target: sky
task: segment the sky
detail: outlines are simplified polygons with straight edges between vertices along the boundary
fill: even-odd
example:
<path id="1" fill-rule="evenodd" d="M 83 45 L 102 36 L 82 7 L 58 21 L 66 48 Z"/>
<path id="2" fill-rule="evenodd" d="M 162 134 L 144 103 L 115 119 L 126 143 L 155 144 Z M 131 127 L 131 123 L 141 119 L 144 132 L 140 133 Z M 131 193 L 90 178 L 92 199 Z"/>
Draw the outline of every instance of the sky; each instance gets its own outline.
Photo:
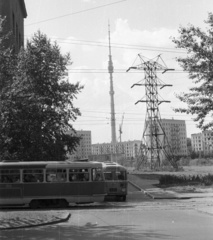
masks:
<path id="1" fill-rule="evenodd" d="M 131 87 L 134 84 L 144 80 L 144 71 L 125 71 L 130 67 L 139 63 L 138 53 L 145 60 L 152 59 L 160 55 L 167 68 L 176 69 L 163 74 L 158 71 L 157 76 L 163 83 L 173 85 L 159 90 L 159 98 L 171 103 L 162 103 L 159 107 L 161 118 L 186 120 L 187 137 L 194 133 L 200 132 L 193 120 L 194 116 L 174 112 L 174 108 L 185 106 L 177 99 L 176 95 L 189 90 L 194 84 L 182 70 L 175 58 L 186 56 L 186 51 L 182 49 L 176 49 L 172 39 L 178 37 L 178 29 L 182 26 L 186 27 L 189 23 L 205 31 L 208 27 L 205 21 L 209 12 L 213 12 L 213 0 L 207 0 L 35 0 L 25 0 L 26 9 L 28 15 L 24 23 L 25 40 L 30 40 L 35 33 L 39 30 L 52 40 L 57 42 L 63 54 L 70 52 L 72 63 L 68 68 L 70 83 L 80 82 L 84 87 L 75 100 L 73 105 L 81 110 L 81 116 L 72 124 L 76 130 L 89 130 L 92 134 L 92 143 L 111 143 L 111 127 L 110 120 L 111 116 L 110 101 L 110 85 L 108 69 L 109 54 L 108 39 L 108 29 L 110 24 L 111 51 L 114 68 L 113 79 L 116 125 L 116 139 L 120 140 L 119 126 L 122 125 L 121 141 L 141 140 L 143 135 L 144 123 L 146 115 L 146 103 L 135 104 L 138 100 L 145 99 L 145 88 L 141 86 Z"/>

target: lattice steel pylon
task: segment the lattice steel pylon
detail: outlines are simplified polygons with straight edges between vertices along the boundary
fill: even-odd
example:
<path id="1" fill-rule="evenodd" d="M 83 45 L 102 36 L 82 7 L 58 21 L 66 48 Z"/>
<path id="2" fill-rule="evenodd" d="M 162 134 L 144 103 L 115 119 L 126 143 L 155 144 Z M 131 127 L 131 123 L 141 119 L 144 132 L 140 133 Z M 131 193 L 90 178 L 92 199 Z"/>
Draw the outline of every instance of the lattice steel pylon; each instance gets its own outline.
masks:
<path id="1" fill-rule="evenodd" d="M 127 71 L 132 69 L 139 70 L 143 70 L 145 74 L 144 83 L 138 82 L 131 87 L 138 86 L 145 86 L 145 95 L 146 99 L 137 101 L 135 104 L 142 102 L 146 102 L 146 117 L 144 126 L 143 137 L 144 142 L 145 146 L 145 150 L 144 154 L 141 154 L 141 159 L 139 163 L 137 163 L 138 168 L 142 165 L 146 163 L 153 169 L 157 168 L 161 166 L 163 162 L 168 161 L 175 169 L 179 169 L 176 162 L 171 148 L 168 139 L 162 126 L 160 113 L 159 109 L 159 105 L 164 102 L 171 102 L 169 101 L 162 100 L 161 101 L 157 90 L 167 86 L 173 86 L 171 85 L 162 83 L 157 77 L 157 71 L 163 71 L 162 74 L 169 70 L 173 70 L 166 67 L 166 66 L 160 55 L 153 59 L 145 61 L 143 57 L 139 53 L 138 55 L 141 64 L 134 66 L 130 67 Z M 163 65 L 158 62 L 162 61 Z"/>

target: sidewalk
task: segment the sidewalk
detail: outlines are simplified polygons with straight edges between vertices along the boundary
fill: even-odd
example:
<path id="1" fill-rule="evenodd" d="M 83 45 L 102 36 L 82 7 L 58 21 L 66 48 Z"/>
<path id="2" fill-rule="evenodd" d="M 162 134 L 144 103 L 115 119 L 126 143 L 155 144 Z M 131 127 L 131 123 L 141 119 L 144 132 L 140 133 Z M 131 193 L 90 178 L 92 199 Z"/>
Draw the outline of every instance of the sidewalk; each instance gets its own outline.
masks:
<path id="1" fill-rule="evenodd" d="M 198 192 L 190 193 L 180 193 L 173 191 L 169 190 L 165 190 L 158 188 L 152 188 L 154 189 L 149 189 L 143 190 L 145 194 L 154 199 L 185 199 L 196 198 L 200 198 L 213 197 L 213 192 L 208 192 L 196 193 Z"/>
<path id="2" fill-rule="evenodd" d="M 143 192 L 148 196 L 153 199 L 181 199 L 200 198 L 213 197 L 213 189 L 211 188 L 204 190 L 206 189 L 196 189 L 195 187 L 195 191 L 187 191 L 187 187 L 183 186 L 184 190 L 185 191 L 181 191 L 181 187 L 177 187 L 175 192 L 175 188 L 172 190 L 168 188 L 169 189 L 164 188 L 166 189 L 156 187 L 159 181 L 156 179 L 149 179 L 141 178 L 137 176 L 132 175 L 129 179 L 129 183 L 139 190 Z"/>

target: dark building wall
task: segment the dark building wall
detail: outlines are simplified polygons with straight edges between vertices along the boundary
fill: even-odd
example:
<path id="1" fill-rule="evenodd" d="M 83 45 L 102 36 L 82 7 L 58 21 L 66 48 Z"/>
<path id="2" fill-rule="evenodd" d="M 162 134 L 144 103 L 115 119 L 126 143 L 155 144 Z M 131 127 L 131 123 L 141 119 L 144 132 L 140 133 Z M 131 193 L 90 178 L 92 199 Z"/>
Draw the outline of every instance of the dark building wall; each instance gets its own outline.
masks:
<path id="1" fill-rule="evenodd" d="M 15 52 L 19 51 L 20 47 L 24 45 L 24 20 L 27 16 L 27 14 L 24 0 L 0 0 L 0 14 L 2 17 L 6 17 L 3 27 L 3 30 L 5 34 L 11 31 L 11 35 L 9 39 L 5 44 L 5 47 L 9 47 L 9 46 L 14 48 Z"/>

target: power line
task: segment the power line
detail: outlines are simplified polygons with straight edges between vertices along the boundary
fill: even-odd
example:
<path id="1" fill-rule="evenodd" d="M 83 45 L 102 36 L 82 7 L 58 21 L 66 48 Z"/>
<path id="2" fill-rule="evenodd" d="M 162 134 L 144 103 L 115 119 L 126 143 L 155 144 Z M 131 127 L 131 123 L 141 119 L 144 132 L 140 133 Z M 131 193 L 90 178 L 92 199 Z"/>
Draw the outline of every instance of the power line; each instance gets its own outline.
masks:
<path id="1" fill-rule="evenodd" d="M 182 50 L 176 50 L 172 48 L 157 47 L 134 45 L 124 44 L 120 44 L 112 43 L 111 47 L 121 49 L 126 49 L 133 50 L 131 49 L 138 50 L 155 51 L 157 51 L 156 50 L 165 52 L 170 53 L 186 53 L 186 51 Z M 99 42 L 89 43 L 73 42 L 69 42 L 57 41 L 60 43 L 73 44 L 78 45 L 82 45 L 98 47 L 103 47 L 108 48 L 107 44 Z M 70 41 L 74 41 L 76 40 L 72 40 Z"/>
<path id="2" fill-rule="evenodd" d="M 183 114 L 185 113 L 180 114 L 176 114 L 174 111 L 174 114 L 167 114 L 163 113 L 161 117 L 162 117 L 163 120 L 165 116 L 168 117 L 172 118 L 173 117 L 181 117 L 185 118 L 186 116 L 189 117 L 191 117 L 187 114 Z M 131 115 L 144 117 L 145 116 L 145 112 L 143 113 L 137 113 L 125 112 L 125 115 Z M 106 111 L 108 112 L 96 111 L 85 111 L 83 110 L 82 112 L 96 113 L 99 114 L 110 114 L 110 112 Z M 83 118 L 81 117 L 86 118 L 88 117 L 93 118 L 98 118 L 105 119 L 107 120 L 105 116 L 102 117 L 98 116 L 100 117 L 94 116 L 87 116 L 83 115 L 79 117 Z M 122 112 L 118 112 L 114 113 L 118 116 L 118 115 L 122 115 L 124 113 Z M 127 116 L 126 121 L 127 119 L 130 120 L 136 120 L 139 118 L 128 118 Z M 212 118 L 210 117 L 208 118 L 206 118 L 210 120 Z M 194 121 L 192 120 L 186 120 L 189 121 Z"/>
<path id="3" fill-rule="evenodd" d="M 103 126 L 107 124 L 110 124 L 110 122 L 104 121 L 106 122 L 100 121 L 96 122 L 98 121 L 91 122 L 85 121 L 86 122 L 79 121 L 77 120 L 76 122 L 72 122 L 72 125 L 83 125 L 81 126 L 90 125 L 88 126 L 93 125 L 103 125 Z M 144 121 L 132 122 L 134 121 L 130 122 L 125 122 L 125 126 L 128 125 L 138 125 L 142 126 L 143 125 L 145 120 Z M 186 122 L 187 126 L 196 125 L 196 123 L 189 120 L 183 120 Z M 177 119 L 176 119 L 174 120 L 179 120 Z"/>
<path id="4" fill-rule="evenodd" d="M 108 73 L 107 69 L 69 69 L 68 72 L 71 73 Z M 126 69 L 114 69 L 114 73 L 126 73 Z M 170 73 L 187 73 L 186 71 L 180 70 L 175 70 L 171 72 L 167 72 Z M 136 72 L 130 72 L 127 74 L 134 74 L 132 73 L 136 74 L 137 72 L 137 74 L 142 72 L 144 71 L 140 71 Z M 162 71 L 158 71 L 156 72 L 160 72 Z"/>
<path id="5" fill-rule="evenodd" d="M 104 121 L 100 119 L 101 120 L 77 120 L 76 123 L 82 123 L 80 124 L 89 123 L 97 123 L 106 124 L 103 122 L 111 122 L 106 120 L 108 119 L 103 119 L 106 121 Z M 142 123 L 146 120 L 144 119 L 127 119 L 125 122 L 125 124 L 131 124 L 138 123 Z M 189 120 L 187 119 L 183 121 L 187 122 L 196 123 L 192 120 Z M 182 119 L 174 119 L 177 120 L 184 120 Z M 168 119 L 171 120 L 173 119 Z"/>
<path id="6" fill-rule="evenodd" d="M 186 53 L 186 50 L 180 48 L 164 47 L 147 46 L 131 44 L 125 44 L 115 43 L 111 43 L 111 47 L 116 48 L 133 49 L 138 50 L 142 50 L 157 51 L 155 50 L 161 51 L 175 53 Z M 104 47 L 108 48 L 108 43 L 104 42 L 97 41 L 83 40 L 77 39 L 73 40 L 69 39 L 68 41 L 57 41 L 60 43 L 71 44 L 78 45 L 82 45 L 98 47 Z M 54 37 L 50 39 L 52 39 L 67 40 L 64 38 L 60 38 Z M 26 38 L 26 35 L 25 36 Z"/>
<path id="7" fill-rule="evenodd" d="M 69 39 L 69 41 L 80 42 L 91 44 L 105 44 L 103 45 L 108 47 L 107 42 L 95 41 L 88 40 L 74 39 Z M 111 46 L 126 46 L 141 47 L 141 45 L 135 44 L 131 44 L 119 43 L 111 42 Z M 150 48 L 148 47 L 162 49 L 166 49 L 170 50 L 175 48 L 167 47 L 162 47 L 146 46 L 142 46 L 145 47 Z M 59 38 L 54 37 L 55 39 L 59 39 L 66 40 L 66 38 Z M 182 49 L 182 50 L 184 53 L 187 52 Z M 179 49 L 181 50 L 181 48 L 176 48 Z"/>
<path id="8" fill-rule="evenodd" d="M 167 50 L 171 52 L 186 53 L 186 50 L 179 48 L 174 48 L 176 49 L 169 47 L 163 47 L 147 46 L 143 46 L 135 44 L 113 43 L 112 41 L 111 46 L 111 47 L 118 48 L 123 48 L 132 47 L 129 49 L 138 49 L 145 48 L 150 49 L 150 48 L 162 50 L 162 49 Z M 80 40 L 74 39 L 76 40 L 68 40 L 72 43 L 75 44 L 76 41 L 79 45 L 101 46 L 106 47 L 108 47 L 107 43 L 105 42 L 96 41 L 84 40 Z M 67 42 L 59 41 L 62 43 L 69 43 Z M 62 39 L 60 38 L 54 38 L 57 39 Z M 178 51 L 175 51 L 176 50 Z"/>
<path id="9" fill-rule="evenodd" d="M 120 1 L 119 1 L 103 5 L 102 5 L 95 7 L 86 9 L 79 11 L 74 12 L 67 14 L 52 18 L 47 19 L 32 23 L 31 23 L 24 26 L 29 26 L 34 25 L 40 23 L 42 23 L 55 20 L 56 19 L 63 18 L 68 16 L 75 15 L 77 14 L 86 12 L 94 10 L 105 7 L 112 5 L 114 5 L 128 0 L 122 0 Z"/>
<path id="10" fill-rule="evenodd" d="M 74 69 L 69 69 L 69 71 L 73 71 L 71 70 L 78 71 L 106 71 L 106 69 L 104 68 L 76 68 Z M 125 73 L 127 69 L 113 69 L 116 71 L 124 72 L 125 70 Z M 171 73 L 175 72 L 173 71 L 180 72 L 185 72 L 184 70 L 178 69 L 177 70 L 173 70 Z M 159 70 L 159 72 L 163 72 L 161 71 Z M 140 71 L 143 72 L 143 70 Z"/>

